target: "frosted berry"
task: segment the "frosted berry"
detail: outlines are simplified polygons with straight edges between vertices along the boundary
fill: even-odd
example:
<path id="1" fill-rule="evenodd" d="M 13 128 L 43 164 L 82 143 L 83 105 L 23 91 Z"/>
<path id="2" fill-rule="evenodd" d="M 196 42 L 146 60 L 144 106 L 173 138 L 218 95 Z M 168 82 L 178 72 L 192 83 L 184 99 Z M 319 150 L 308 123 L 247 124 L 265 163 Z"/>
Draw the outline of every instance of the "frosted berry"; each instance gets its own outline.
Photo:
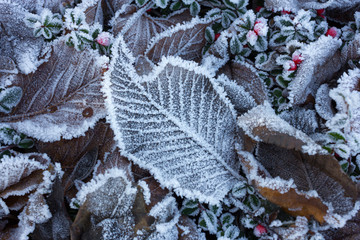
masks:
<path id="1" fill-rule="evenodd" d="M 246 37 L 247 40 L 249 44 L 253 46 L 253 44 L 254 46 L 258 38 L 258 36 L 255 31 L 250 30 L 247 34 Z"/>
<path id="2" fill-rule="evenodd" d="M 100 33 L 96 39 L 96 42 L 101 45 L 104 46 L 108 46 L 110 45 L 111 37 L 110 33 L 106 32 L 101 32 L 103 33 Z"/>
<path id="3" fill-rule="evenodd" d="M 268 27 L 266 23 L 266 20 L 264 18 L 260 18 L 255 22 L 254 27 L 254 31 L 257 35 L 262 36 L 266 36 L 268 31 Z"/>
<path id="4" fill-rule="evenodd" d="M 303 60 L 303 58 L 299 52 L 294 52 L 292 56 L 292 61 L 297 65 L 299 65 Z"/>
<path id="5" fill-rule="evenodd" d="M 297 66 L 295 62 L 294 61 L 290 61 L 289 63 L 290 69 L 289 67 L 288 71 L 295 71 L 297 68 Z"/>
<path id="6" fill-rule="evenodd" d="M 326 31 L 326 36 L 330 36 L 334 38 L 337 36 L 338 32 L 337 33 L 337 28 L 335 27 L 330 27 L 332 28 L 328 29 L 327 33 Z"/>
<path id="7" fill-rule="evenodd" d="M 254 229 L 254 234 L 256 237 L 260 237 L 265 234 L 267 233 L 267 229 L 263 226 L 260 224 L 258 224 Z"/>
<path id="8" fill-rule="evenodd" d="M 320 17 L 325 18 L 324 14 L 325 10 L 326 9 L 317 9 L 319 10 L 315 10 L 317 11 L 317 15 Z"/>
<path id="9" fill-rule="evenodd" d="M 215 41 L 219 38 L 221 34 L 220 33 L 216 33 L 215 36 L 215 40 L 214 38 Z"/>

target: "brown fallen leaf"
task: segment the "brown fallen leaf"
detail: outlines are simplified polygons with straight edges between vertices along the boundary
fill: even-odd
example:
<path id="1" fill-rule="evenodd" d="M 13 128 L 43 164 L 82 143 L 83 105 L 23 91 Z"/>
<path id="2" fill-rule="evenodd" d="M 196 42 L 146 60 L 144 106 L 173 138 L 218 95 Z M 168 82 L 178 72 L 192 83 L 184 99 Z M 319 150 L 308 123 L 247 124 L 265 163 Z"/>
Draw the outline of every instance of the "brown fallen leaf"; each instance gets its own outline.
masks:
<path id="1" fill-rule="evenodd" d="M 101 71 L 102 67 L 98 62 L 99 53 L 92 51 L 77 52 L 74 48 L 67 47 L 62 40 L 58 40 L 52 46 L 52 50 L 51 55 L 48 61 L 40 66 L 36 72 L 28 75 L 18 75 L 14 81 L 12 86 L 17 86 L 22 88 L 23 94 L 19 104 L 14 108 L 10 114 L 0 113 L 0 121 L 8 126 L 28 135 L 44 141 L 55 141 L 61 138 L 70 139 L 78 136 L 86 132 L 89 127 L 94 125 L 101 118 L 105 116 L 106 112 L 104 105 L 103 95 L 100 90 L 101 86 Z"/>
<path id="2" fill-rule="evenodd" d="M 31 153 L 33 154 L 18 154 L 15 156 L 3 156 L 0 165 L 0 201 L 1 205 L 0 210 L 0 219 L 3 223 L 2 229 L 0 233 L 0 238 L 6 240 L 12 240 L 25 239 L 29 234 L 33 232 L 36 224 L 40 224 L 47 221 L 51 216 L 48 206 L 43 195 L 50 192 L 54 175 L 55 175 L 54 167 L 47 156 L 43 154 Z"/>
<path id="3" fill-rule="evenodd" d="M 214 20 L 208 19 L 193 19 L 193 21 L 175 26 L 175 27 L 164 31 L 156 36 L 149 45 L 145 53 L 146 56 L 154 63 L 158 63 L 163 56 L 178 56 L 185 60 L 192 60 L 198 62 L 200 62 L 202 58 L 202 52 L 205 45 L 206 44 L 205 33 L 206 28 L 212 24 Z"/>
<path id="4" fill-rule="evenodd" d="M 166 18 L 156 18 L 149 15 L 147 13 L 141 14 L 141 12 L 137 12 L 137 7 L 133 5 L 127 6 L 124 12 L 120 14 L 115 16 L 113 27 L 113 32 L 116 37 L 120 32 L 124 37 L 124 39 L 128 45 L 128 47 L 134 56 L 143 55 L 145 52 L 151 39 L 168 28 L 184 21 L 191 19 L 191 15 L 184 10 L 182 10 L 175 12 Z"/>
<path id="5" fill-rule="evenodd" d="M 266 86 L 263 80 L 259 77 L 255 68 L 248 63 L 229 62 L 221 69 L 219 71 L 220 75 L 222 73 L 224 74 L 241 86 L 252 96 L 257 104 L 261 104 L 268 99 L 268 91 Z"/>
<path id="6" fill-rule="evenodd" d="M 333 156 L 324 154 L 319 146 L 303 133 L 292 127 L 276 115 L 269 105 L 260 105 L 242 116 L 238 120 L 239 126 L 243 128 L 247 134 L 255 140 L 259 141 L 254 154 L 256 158 L 248 152 L 239 151 L 239 156 L 244 170 L 247 176 L 257 188 L 260 193 L 270 201 L 280 206 L 290 213 L 296 216 L 305 216 L 309 218 L 312 216 L 318 221 L 322 223 L 327 222 L 338 226 L 342 226 L 341 216 L 347 219 L 346 215 L 352 211 L 358 198 L 358 190 L 356 185 L 342 170 L 338 162 Z"/>

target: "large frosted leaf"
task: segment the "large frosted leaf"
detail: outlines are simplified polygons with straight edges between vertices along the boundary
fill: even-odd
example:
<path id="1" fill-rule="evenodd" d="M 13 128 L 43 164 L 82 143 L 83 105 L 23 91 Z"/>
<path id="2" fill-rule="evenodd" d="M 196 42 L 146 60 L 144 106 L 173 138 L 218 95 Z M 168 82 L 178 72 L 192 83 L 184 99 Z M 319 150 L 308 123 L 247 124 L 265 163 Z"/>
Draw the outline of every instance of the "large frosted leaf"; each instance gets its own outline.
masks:
<path id="1" fill-rule="evenodd" d="M 94 25 L 92 24 L 97 23 L 103 24 L 103 20 L 104 16 L 103 15 L 102 4 L 102 0 L 86 0 L 84 1 L 83 1 L 77 6 L 80 10 L 84 12 L 86 17 L 85 21 L 90 25 Z"/>
<path id="2" fill-rule="evenodd" d="M 318 40 L 307 45 L 301 50 L 304 59 L 299 68 L 294 79 L 290 83 L 288 87 L 290 104 L 300 104 L 304 102 L 309 94 L 315 95 L 318 88 L 321 84 L 331 79 L 336 72 L 340 70 L 342 63 L 341 53 L 339 49 L 343 41 L 327 36 L 329 37 L 321 36 Z"/>
<path id="3" fill-rule="evenodd" d="M 132 5 L 127 7 L 123 12 L 119 11 L 115 16 L 113 22 L 113 31 L 115 36 L 120 33 L 124 36 L 125 41 L 132 52 L 134 56 L 144 54 L 151 39 L 171 26 L 176 25 L 176 23 L 182 22 L 187 20 L 191 17 L 188 13 L 183 10 L 181 10 L 172 14 L 166 18 L 155 18 L 142 11 L 138 10 L 135 6 Z"/>
<path id="4" fill-rule="evenodd" d="M 99 61 L 99 56 L 96 52 L 90 51 L 79 52 L 65 45 L 62 41 L 58 41 L 52 47 L 52 54 L 48 61 L 40 66 L 35 73 L 27 75 L 18 75 L 17 79 L 13 82 L 13 86 L 18 86 L 22 88 L 23 92 L 23 96 L 19 103 L 10 114 L 0 114 L 0 122 L 28 135 L 44 141 L 53 141 L 58 140 L 62 137 L 68 139 L 81 135 L 90 127 L 94 126 L 97 120 L 105 116 L 105 111 L 102 93 L 100 92 L 101 84 L 101 71 L 102 67 Z"/>
<path id="5" fill-rule="evenodd" d="M 213 21 L 210 19 L 202 19 L 194 18 L 191 22 L 187 23 L 180 24 L 161 33 L 154 38 L 150 44 L 145 54 L 151 61 L 155 63 L 159 62 L 162 56 L 178 56 L 185 60 L 193 60 L 197 62 L 201 61 L 202 55 L 202 51 L 206 43 L 205 34 L 205 30 Z"/>
<path id="6" fill-rule="evenodd" d="M 144 168 L 148 169 L 162 185 L 174 189 L 177 194 L 191 198 L 197 198 L 201 201 L 216 203 L 222 199 L 235 182 L 241 178 L 238 174 L 239 165 L 236 161 L 234 149 L 234 136 L 236 128 L 234 111 L 221 88 L 215 84 L 211 76 L 206 75 L 206 69 L 201 68 L 193 62 L 186 62 L 178 58 L 171 57 L 164 60 L 148 76 L 141 78 L 137 76 L 133 65 L 134 60 L 121 37 L 118 37 L 110 70 L 104 83 L 111 123 L 123 154 Z"/>
<path id="7" fill-rule="evenodd" d="M 20 71 L 26 74 L 36 71 L 36 68 L 44 61 L 39 59 L 43 43 L 44 43 L 43 38 L 35 38 L 33 35 L 32 29 L 28 28 L 24 23 L 25 16 L 28 12 L 19 5 L 6 1 L 0 0 L 0 41 L 2 42 L 2 46 L 0 49 L 0 55 L 12 58 L 16 63 Z"/>

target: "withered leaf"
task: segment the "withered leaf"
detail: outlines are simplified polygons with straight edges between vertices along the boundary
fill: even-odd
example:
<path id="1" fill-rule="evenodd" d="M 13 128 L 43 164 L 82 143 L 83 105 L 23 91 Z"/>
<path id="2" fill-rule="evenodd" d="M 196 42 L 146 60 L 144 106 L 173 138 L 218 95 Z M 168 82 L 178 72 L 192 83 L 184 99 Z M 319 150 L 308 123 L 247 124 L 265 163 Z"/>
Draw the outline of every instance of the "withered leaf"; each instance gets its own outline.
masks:
<path id="1" fill-rule="evenodd" d="M 21 87 L 23 91 L 23 95 L 19 104 L 14 108 L 10 114 L 0 114 L 0 121 L 6 125 L 28 135 L 44 141 L 54 141 L 58 140 L 62 137 L 68 139 L 81 135 L 91 126 L 95 125 L 96 121 L 106 115 L 103 97 L 100 90 L 101 86 L 101 66 L 97 59 L 100 55 L 94 51 L 87 51 L 79 52 L 65 45 L 64 41 L 58 40 L 52 47 L 52 51 L 51 56 L 48 61 L 40 66 L 36 72 L 28 75 L 18 75 L 12 85 Z"/>
<path id="2" fill-rule="evenodd" d="M 360 59 L 360 55 L 358 51 L 358 50 L 360 46 L 360 33 L 357 33 L 352 41 L 346 43 L 341 51 L 341 56 L 343 60 L 342 61 L 346 62 L 350 60 L 356 60 Z"/>
<path id="3" fill-rule="evenodd" d="M 73 184 L 74 180 L 78 179 L 79 175 L 73 172 L 77 168 L 83 177 L 88 176 L 94 169 L 94 165 L 98 159 L 103 163 L 108 160 L 109 163 L 119 158 L 114 157 L 113 154 L 108 155 L 108 152 L 112 152 L 114 147 L 114 135 L 109 124 L 104 123 L 103 121 L 99 121 L 94 128 L 88 130 L 85 134 L 85 136 L 69 140 L 62 140 L 51 143 L 36 141 L 36 148 L 41 152 L 48 154 L 54 162 L 60 162 L 65 173 L 63 177 L 63 183 L 65 185 L 65 191 L 70 189 Z M 97 150 L 97 157 L 83 158 L 83 157 L 93 151 Z M 97 170 L 99 174 L 103 168 L 105 170 L 102 163 Z M 84 160 L 91 160 L 79 163 L 82 157 Z M 67 195 L 71 196 L 75 193 L 67 193 Z M 81 167 L 77 165 L 85 165 L 88 167 Z"/>
<path id="4" fill-rule="evenodd" d="M 0 232 L 0 238 L 6 240 L 26 239 L 27 235 L 34 231 L 35 224 L 46 222 L 51 216 L 51 214 L 44 198 L 43 194 L 50 192 L 52 181 L 52 176 L 54 174 L 54 166 L 50 164 L 50 160 L 46 155 L 32 153 L 34 154 L 19 154 L 15 156 L 3 156 L 0 165 L 1 175 L 0 183 L 1 187 L 0 194 L 0 220 L 11 220 L 1 228 L 5 228 Z M 13 221 L 15 217 L 18 221 Z"/>
<path id="5" fill-rule="evenodd" d="M 320 147 L 305 134 L 294 128 L 281 119 L 265 105 L 256 107 L 243 116 L 239 117 L 238 122 L 248 135 L 252 136 L 256 140 L 260 141 L 257 145 L 255 153 L 256 160 L 250 153 L 242 152 L 239 154 L 244 170 L 249 178 L 257 187 L 260 193 L 269 200 L 295 215 L 307 216 L 308 217 L 312 216 L 318 221 L 322 223 L 326 221 L 334 226 L 341 226 L 344 221 L 340 218 L 353 210 L 355 202 L 358 198 L 358 190 L 355 184 L 342 170 L 338 162 L 333 156 L 324 154 Z"/>
<path id="6" fill-rule="evenodd" d="M 102 5 L 102 1 L 104 0 L 95 0 L 97 1 L 92 1 L 84 2 L 84 1 L 77 6 L 79 8 L 84 12 L 86 18 L 85 19 L 86 23 L 87 23 L 90 25 L 92 25 L 96 23 L 103 24 L 103 18 L 104 20 Z"/>
<path id="7" fill-rule="evenodd" d="M 124 37 L 124 39 L 128 45 L 130 50 L 134 56 L 142 55 L 144 54 L 151 39 L 171 26 L 176 25 L 176 23 L 182 22 L 187 20 L 191 17 L 186 11 L 182 10 L 175 12 L 166 18 L 155 18 L 147 14 L 148 13 L 141 14 L 141 12 L 137 12 L 137 7 L 132 5 L 125 8 L 124 13 L 116 15 L 114 20 L 113 27 L 113 31 L 116 37 L 120 32 Z"/>
<path id="8" fill-rule="evenodd" d="M 187 23 L 179 24 L 174 27 L 164 31 L 153 38 L 145 54 L 152 62 L 157 63 L 159 62 L 162 56 L 178 56 L 185 60 L 192 60 L 198 62 L 202 59 L 202 51 L 206 43 L 205 34 L 205 30 L 213 21 L 210 19 L 202 19 L 194 18 L 191 22 Z"/>
<path id="9" fill-rule="evenodd" d="M 268 99 L 268 91 L 266 86 L 263 80 L 259 77 L 255 68 L 250 64 L 245 62 L 241 63 L 237 62 L 229 62 L 221 69 L 219 71 L 220 75 L 222 73 L 232 80 L 233 80 L 239 85 L 243 87 L 253 98 L 257 104 L 261 104 Z"/>

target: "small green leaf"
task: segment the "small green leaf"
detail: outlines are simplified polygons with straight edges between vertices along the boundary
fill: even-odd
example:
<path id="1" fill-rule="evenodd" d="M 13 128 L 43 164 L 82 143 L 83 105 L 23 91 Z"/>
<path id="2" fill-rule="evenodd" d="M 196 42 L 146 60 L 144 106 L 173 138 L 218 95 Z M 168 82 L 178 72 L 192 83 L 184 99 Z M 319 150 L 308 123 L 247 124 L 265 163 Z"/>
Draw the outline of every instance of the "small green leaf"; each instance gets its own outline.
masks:
<path id="1" fill-rule="evenodd" d="M 208 40 L 206 41 L 211 43 L 214 42 L 215 36 L 215 35 L 214 31 L 210 26 L 206 28 L 205 31 L 205 39 Z"/>
<path id="2" fill-rule="evenodd" d="M 246 195 L 247 191 L 247 187 L 245 182 L 240 182 L 238 183 L 233 187 L 232 192 L 233 196 L 240 199 L 242 198 Z"/>
<path id="3" fill-rule="evenodd" d="M 231 40 L 230 41 L 230 50 L 232 54 L 236 55 L 240 53 L 242 51 L 243 47 L 238 37 L 237 36 L 233 36 Z"/>
<path id="4" fill-rule="evenodd" d="M 135 0 L 136 3 L 138 7 L 140 7 L 144 6 L 147 1 L 145 0 Z"/>
<path id="5" fill-rule="evenodd" d="M 170 6 L 170 8 L 172 11 L 176 11 L 180 9 L 181 9 L 182 5 L 182 2 L 180 1 L 175 1 L 177 2 L 173 2 Z"/>
<path id="6" fill-rule="evenodd" d="M 198 1 L 194 1 L 190 6 L 190 13 L 192 16 L 196 16 L 198 15 L 200 11 L 200 7 L 199 3 L 196 2 Z"/>
<path id="7" fill-rule="evenodd" d="M 34 144 L 33 140 L 29 139 L 23 139 L 16 145 L 20 148 L 29 149 L 33 147 L 34 145 Z"/>
<path id="8" fill-rule="evenodd" d="M 10 113 L 11 109 L 17 105 L 20 101 L 22 97 L 23 93 L 22 88 L 21 88 L 17 86 L 12 86 L 14 87 L 7 88 L 0 93 L 0 112 L 9 113 Z"/>
<path id="9" fill-rule="evenodd" d="M 45 27 L 43 29 L 42 27 L 42 32 L 45 39 L 51 39 L 52 37 L 52 33 L 49 28 Z"/>
<path id="10" fill-rule="evenodd" d="M 345 137 L 339 133 L 335 132 L 329 132 L 328 134 L 335 140 L 341 140 L 346 141 Z"/>

